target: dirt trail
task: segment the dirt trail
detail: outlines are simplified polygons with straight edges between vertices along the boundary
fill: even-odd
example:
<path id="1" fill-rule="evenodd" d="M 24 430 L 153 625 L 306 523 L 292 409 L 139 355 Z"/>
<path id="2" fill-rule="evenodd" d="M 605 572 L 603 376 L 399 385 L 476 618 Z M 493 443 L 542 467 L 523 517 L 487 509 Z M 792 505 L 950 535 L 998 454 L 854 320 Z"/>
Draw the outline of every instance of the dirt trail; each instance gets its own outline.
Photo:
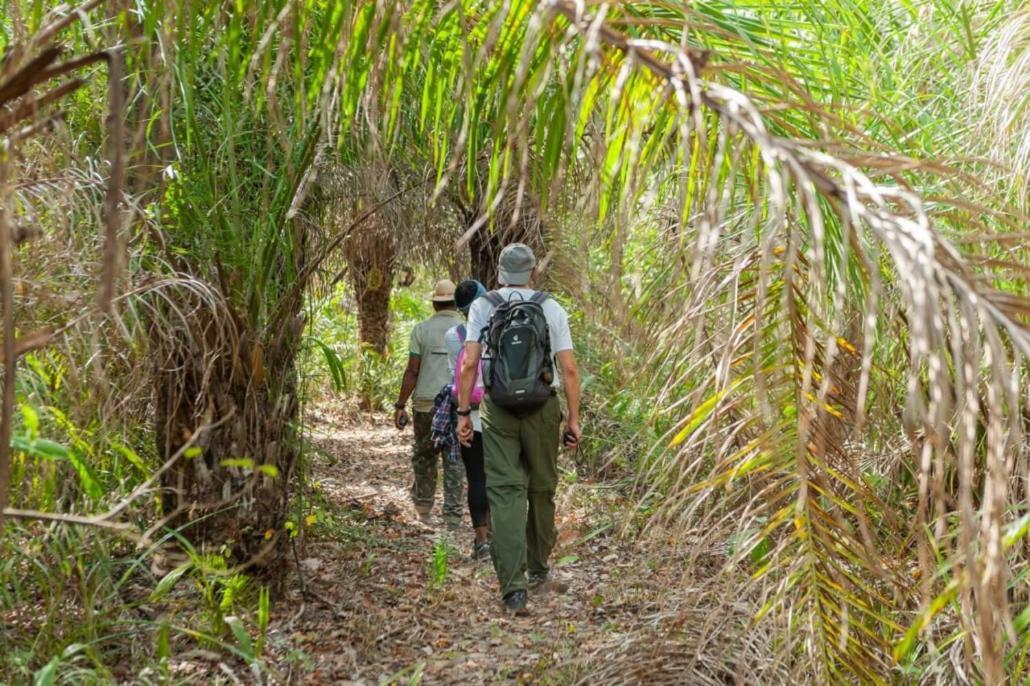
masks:
<path id="1" fill-rule="evenodd" d="M 509 618 L 502 612 L 491 565 L 470 560 L 471 528 L 452 538 L 443 583 L 436 584 L 447 538 L 439 514 L 439 494 L 432 527 L 419 522 L 408 498 L 410 429 L 400 434 L 383 419 L 356 425 L 341 410 L 322 406 L 310 416 L 311 437 L 321 452 L 312 459 L 313 506 L 321 521 L 311 524 L 298 556 L 300 576 L 292 569 L 285 598 L 274 611 L 269 644 L 284 646 L 276 661 L 294 683 L 371 684 L 384 683 L 569 683 L 588 678 L 598 645 L 623 631 L 654 604 L 659 585 L 650 569 L 633 567 L 637 559 L 612 534 L 614 517 L 620 509 L 612 489 L 575 481 L 574 472 L 564 470 L 557 499 L 559 542 L 552 559 L 556 577 L 570 586 L 566 593 L 530 597 L 530 617 Z"/>

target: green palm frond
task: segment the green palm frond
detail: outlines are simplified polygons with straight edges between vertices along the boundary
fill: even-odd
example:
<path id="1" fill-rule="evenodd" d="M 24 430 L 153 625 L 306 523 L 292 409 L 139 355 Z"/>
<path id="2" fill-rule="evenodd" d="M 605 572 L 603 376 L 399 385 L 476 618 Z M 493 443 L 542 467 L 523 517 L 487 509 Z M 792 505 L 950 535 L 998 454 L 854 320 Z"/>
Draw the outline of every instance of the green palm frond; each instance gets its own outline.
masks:
<path id="1" fill-rule="evenodd" d="M 830 126 L 843 135 L 850 131 L 844 114 L 828 115 L 814 97 L 801 97 L 792 83 L 819 96 L 835 88 L 833 74 L 813 74 L 807 62 L 778 67 L 785 76 L 778 91 L 758 88 L 774 66 L 735 65 L 747 51 L 768 58 L 776 32 L 760 32 L 758 17 L 705 5 L 684 51 L 684 13 L 661 3 L 581 5 L 553 1 L 539 5 L 454 6 L 435 19 L 439 34 L 417 28 L 405 38 L 410 50 L 438 44 L 441 57 L 425 75 L 421 114 L 443 185 L 459 159 L 489 156 L 487 198 L 502 198 L 509 188 L 550 198 L 553 213 L 575 212 L 582 225 L 600 227 L 613 279 L 621 279 L 622 253 L 634 215 L 655 204 L 673 209 L 666 241 L 670 292 L 653 319 L 664 322 L 677 308 L 682 315 L 656 334 L 660 377 L 690 390 L 664 394 L 691 409 L 675 429 L 687 435 L 653 464 L 663 475 L 669 517 L 734 517 L 743 522 L 743 555 L 767 545 L 755 581 L 767 589 L 765 614 L 786 620 L 784 655 L 806 655 L 799 672 L 818 664 L 824 678 L 886 682 L 893 668 L 891 648 L 907 624 L 908 570 L 890 562 L 891 551 L 923 541 L 920 531 L 941 513 L 929 484 L 945 477 L 917 456 L 920 479 L 917 527 L 891 516 L 859 467 L 860 444 L 847 445 L 868 426 L 867 411 L 903 400 L 909 436 L 938 464 L 953 464 L 961 476 L 965 539 L 984 542 L 952 553 L 965 567 L 996 570 L 995 576 L 964 575 L 964 617 L 975 617 L 986 678 L 1003 673 L 1006 556 L 982 538 L 1011 516 L 1002 508 L 979 508 L 971 501 L 973 457 L 981 448 L 993 481 L 983 489 L 1003 501 L 1021 448 L 1004 431 L 1018 432 L 1019 379 L 1026 374 L 1030 339 L 1025 323 L 1026 293 L 978 278 L 936 223 L 932 211 L 909 187 L 955 172 L 909 159 L 901 166 L 888 155 L 847 153 L 870 173 L 844 160 L 838 143 L 808 139 Z M 893 392 L 874 372 L 874 361 L 887 349 L 907 372 L 904 393 Z M 718 488 L 751 489 L 735 498 L 720 497 Z M 971 429 L 984 417 L 985 443 Z M 857 18 L 866 33 L 876 28 L 871 18 Z M 559 184 L 575 175 L 573 194 Z M 901 331 L 903 348 L 887 339 Z M 852 151 L 869 140 L 857 135 Z"/>
<path id="2" fill-rule="evenodd" d="M 155 207 L 154 240 L 141 255 L 144 269 L 189 274 L 176 283 L 201 284 L 219 305 L 215 314 L 186 299 L 192 337 L 176 355 L 214 331 L 230 380 L 244 371 L 264 379 L 266 359 L 277 361 L 270 398 L 287 397 L 302 298 L 354 223 L 319 225 L 332 203 L 318 177 L 326 159 L 366 171 L 391 166 L 435 181 L 435 196 L 471 208 L 460 247 L 482 228 L 499 233 L 529 215 L 558 227 L 547 239 L 568 290 L 590 300 L 612 330 L 637 337 L 639 389 L 654 398 L 655 447 L 639 467 L 643 496 L 656 514 L 652 526 L 676 525 L 697 550 L 729 545 L 723 573 L 749 576 L 755 616 L 782 666 L 798 681 L 887 683 L 918 662 L 933 671 L 956 656 L 973 677 L 996 683 L 1027 661 L 1027 534 L 1025 530 L 1030 309 L 1022 177 L 994 171 L 1025 160 L 1025 102 L 1004 106 L 1004 79 L 1024 73 L 1023 13 L 1006 25 L 1018 3 L 749 2 L 375 1 L 274 0 L 247 4 L 141 2 L 124 24 L 147 39 L 129 42 L 127 65 L 155 167 L 167 170 Z M 997 152 L 976 138 L 988 129 L 1007 138 Z M 976 101 L 985 123 L 973 126 L 962 107 Z M 160 324 L 180 314 L 171 299 L 159 308 Z"/>

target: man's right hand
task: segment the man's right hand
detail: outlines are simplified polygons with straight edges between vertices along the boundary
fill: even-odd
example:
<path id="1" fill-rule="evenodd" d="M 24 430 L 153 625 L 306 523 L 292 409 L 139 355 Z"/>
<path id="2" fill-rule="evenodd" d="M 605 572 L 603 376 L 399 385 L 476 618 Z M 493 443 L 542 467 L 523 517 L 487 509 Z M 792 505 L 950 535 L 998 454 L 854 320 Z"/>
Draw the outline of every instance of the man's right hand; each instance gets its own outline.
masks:
<path id="1" fill-rule="evenodd" d="M 405 409 L 396 409 L 394 417 L 394 425 L 399 430 L 403 430 L 410 420 Z"/>
<path id="2" fill-rule="evenodd" d="M 570 419 L 566 423 L 566 428 L 563 434 L 563 446 L 571 451 L 577 448 L 582 437 L 582 433 L 579 424 L 578 419 Z"/>

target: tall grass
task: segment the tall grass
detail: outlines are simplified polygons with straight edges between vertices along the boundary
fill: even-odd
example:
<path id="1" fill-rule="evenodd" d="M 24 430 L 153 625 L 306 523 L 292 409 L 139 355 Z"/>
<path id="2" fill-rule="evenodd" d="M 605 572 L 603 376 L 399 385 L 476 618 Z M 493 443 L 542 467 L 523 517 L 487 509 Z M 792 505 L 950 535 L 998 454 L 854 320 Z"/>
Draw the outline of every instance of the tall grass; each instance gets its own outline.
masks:
<path id="1" fill-rule="evenodd" d="M 577 250 L 565 256 L 567 283 L 583 295 L 583 265 L 604 276 L 589 282 L 605 298 L 594 311 L 610 311 L 611 342 L 639 335 L 641 396 L 654 399 L 655 419 L 668 423 L 642 473 L 650 498 L 661 502 L 653 522 L 673 524 L 698 550 L 736 540 L 726 573 L 751 558 L 758 617 L 775 627 L 777 659 L 792 665 L 795 678 L 881 682 L 916 662 L 929 671 L 944 665 L 938 643 L 961 646 L 963 666 L 997 682 L 1012 667 L 1009 598 L 1015 592 L 1017 612 L 1025 601 L 1010 582 L 1026 556 L 1001 544 L 1006 530 L 1019 538 L 1025 448 L 1020 435 L 1030 337 L 1025 326 L 1027 296 L 1019 265 L 959 252 L 949 237 L 1003 235 L 1018 226 L 1011 215 L 969 201 L 1004 202 L 948 157 L 954 134 L 929 122 L 954 116 L 951 90 L 935 87 L 942 72 L 966 69 L 975 57 L 971 30 L 991 32 L 1005 3 L 972 13 L 932 2 L 895 11 L 870 4 L 731 7 L 709 2 L 685 9 L 663 4 L 582 5 L 555 2 L 494 8 L 472 3 L 439 16 L 431 34 L 412 29 L 405 77 L 423 83 L 423 116 L 447 125 L 426 128 L 435 159 L 444 171 L 470 169 L 452 161 L 488 156 L 487 197 L 539 197 L 552 215 L 571 222 Z M 883 488 L 884 464 L 868 465 L 865 456 L 883 452 L 915 476 L 916 492 Z M 953 50 L 943 68 L 932 58 L 933 41 L 905 41 L 922 23 Z M 912 585 L 909 565 L 916 563 L 925 581 Z M 895 77 L 885 55 L 908 70 Z M 647 272 L 636 253 L 655 255 Z M 900 97 L 933 88 L 924 100 Z M 423 62 L 428 39 L 433 63 Z M 1003 253 L 1003 242 L 983 249 Z"/>
<path id="2" fill-rule="evenodd" d="M 459 248 L 484 226 L 499 232 L 530 214 L 545 220 L 555 283 L 578 307 L 592 366 L 593 471 L 635 472 L 652 532 L 674 531 L 696 560 L 718 550 L 721 589 L 747 583 L 726 605 L 728 617 L 748 616 L 777 675 L 821 683 L 970 678 L 996 683 L 1025 671 L 1027 659 L 1026 377 L 1030 343 L 1025 231 L 1025 104 L 1004 84 L 1025 72 L 1024 16 L 1016 2 L 663 3 L 483 2 L 325 3 L 279 0 L 245 5 L 142 3 L 128 14 L 90 8 L 97 23 L 68 29 L 72 45 L 124 44 L 126 57 L 126 113 L 136 142 L 126 194 L 110 193 L 119 165 L 91 164 L 106 143 L 101 109 L 82 90 L 70 106 L 67 130 L 20 146 L 25 156 L 8 160 L 2 182 L 4 266 L 10 266 L 9 224 L 40 224 L 48 240 L 0 276 L 5 293 L 7 430 L 14 430 L 12 497 L 25 506 L 93 513 L 208 429 L 193 462 L 176 464 L 178 503 L 145 497 L 125 514 L 142 528 L 205 499 L 201 483 L 263 508 L 252 521 L 185 518 L 211 545 L 171 568 L 194 575 L 202 607 L 220 609 L 227 590 L 213 555 L 228 536 L 249 554 L 289 539 L 286 501 L 297 452 L 297 354 L 323 357 L 334 384 L 383 404 L 403 360 L 404 329 L 425 307 L 401 294 L 393 304 L 403 313 L 384 360 L 361 351 L 339 290 L 316 299 L 341 266 L 332 257 L 369 213 L 350 207 L 325 215 L 339 189 L 318 182 L 323 160 L 337 157 L 364 169 L 433 169 L 436 199 L 489 210 L 466 227 Z M 139 599 L 123 597 L 134 584 L 184 592 L 166 569 L 149 579 L 139 559 L 97 537 L 48 525 L 46 531 L 11 527 L 0 535 L 18 562 L 6 564 L 5 613 L 48 602 L 13 579 L 28 572 L 59 590 L 40 625 L 14 631 L 10 663 L 20 679 L 60 664 L 112 676 Z M 20 305 L 18 323 L 55 326 L 63 344 L 15 361 L 12 301 Z M 0 23 L 5 48 L 42 25 L 44 3 L 19 3 Z M 253 665 L 254 649 L 225 617 L 208 633 L 179 635 L 227 646 Z M 169 633 L 158 624 L 152 656 L 168 658 Z M 50 549 L 17 551 L 28 532 L 43 536 Z M 150 416 L 144 370 L 153 370 L 156 417 Z M 131 229 L 119 233 L 118 206 L 132 216 Z M 302 304 L 315 293 L 305 338 Z M 97 316 L 75 313 L 93 304 L 101 292 Z"/>

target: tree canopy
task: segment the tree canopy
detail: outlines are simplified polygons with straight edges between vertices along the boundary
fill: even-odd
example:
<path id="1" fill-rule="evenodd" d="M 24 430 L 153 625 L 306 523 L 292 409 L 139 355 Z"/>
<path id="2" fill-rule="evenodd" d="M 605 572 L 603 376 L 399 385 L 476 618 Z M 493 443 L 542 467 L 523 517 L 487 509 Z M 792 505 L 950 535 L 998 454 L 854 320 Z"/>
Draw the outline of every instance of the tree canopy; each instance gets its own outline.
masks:
<path id="1" fill-rule="evenodd" d="M 0 23 L 0 279 L 4 317 L 4 398 L 0 440 L 0 502 L 17 522 L 53 520 L 112 528 L 146 547 L 168 539 L 252 571 L 285 560 L 297 527 L 294 505 L 307 480 L 304 412 L 309 368 L 326 369 L 340 391 L 350 387 L 344 357 L 390 376 L 397 274 L 418 261 L 457 273 L 475 269 L 491 242 L 527 237 L 546 251 L 548 283 L 572 308 L 592 381 L 586 404 L 595 427 L 579 467 L 618 482 L 636 505 L 622 529 L 687 551 L 683 578 L 697 574 L 706 552 L 721 549 L 718 578 L 739 580 L 752 623 L 773 635 L 767 657 L 807 682 L 883 683 L 946 679 L 999 683 L 1026 675 L 1030 638 L 1028 478 L 1030 474 L 1030 309 L 1027 168 L 1030 157 L 1030 14 L 1019 2 L 674 2 L 273 0 L 249 3 L 89 2 L 77 8 L 11 0 Z M 335 348 L 317 336 L 318 315 L 346 283 L 361 329 Z M 51 468 L 55 458 L 78 486 L 57 498 Z M 9 547 L 29 532 L 10 523 L 2 532 Z M 366 410 L 383 400 L 365 386 Z"/>

